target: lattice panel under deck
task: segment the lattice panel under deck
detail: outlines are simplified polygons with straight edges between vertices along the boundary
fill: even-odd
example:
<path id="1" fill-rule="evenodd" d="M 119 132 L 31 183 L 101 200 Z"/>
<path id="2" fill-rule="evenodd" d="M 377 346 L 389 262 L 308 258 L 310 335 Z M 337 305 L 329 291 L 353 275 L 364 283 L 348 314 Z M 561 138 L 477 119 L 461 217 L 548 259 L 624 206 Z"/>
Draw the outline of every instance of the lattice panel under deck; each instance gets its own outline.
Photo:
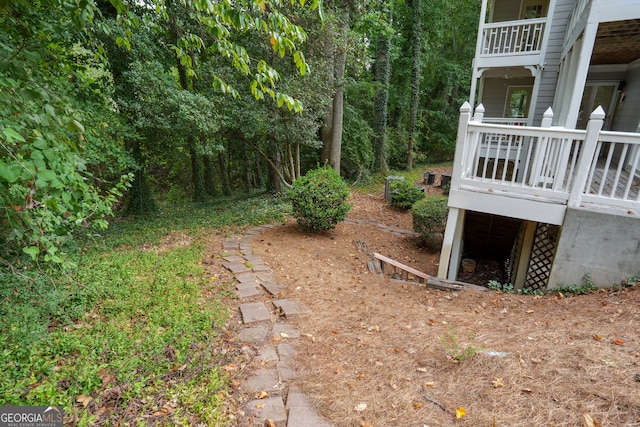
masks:
<path id="1" fill-rule="evenodd" d="M 524 285 L 525 289 L 534 290 L 542 290 L 546 289 L 555 252 L 559 227 L 551 224 L 538 223 L 536 229 L 532 251 L 530 258 Z"/>

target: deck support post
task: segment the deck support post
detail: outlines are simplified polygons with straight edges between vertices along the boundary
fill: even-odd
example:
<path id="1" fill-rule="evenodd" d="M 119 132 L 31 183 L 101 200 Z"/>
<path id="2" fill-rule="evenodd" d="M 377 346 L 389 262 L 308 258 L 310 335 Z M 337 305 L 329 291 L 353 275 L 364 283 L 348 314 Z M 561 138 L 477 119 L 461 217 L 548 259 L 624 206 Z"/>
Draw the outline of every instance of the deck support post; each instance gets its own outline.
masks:
<path id="1" fill-rule="evenodd" d="M 523 289 L 528 271 L 528 267 L 532 251 L 533 244 L 535 237 L 535 233 L 537 225 L 537 222 L 533 221 L 526 221 L 525 232 L 520 250 L 520 253 L 518 257 L 518 263 L 516 267 L 515 276 L 513 283 L 515 289 Z"/>
<path id="2" fill-rule="evenodd" d="M 440 259 L 438 273 L 438 278 L 449 280 L 456 280 L 457 272 L 457 267 L 460 261 L 461 251 L 462 235 L 464 224 L 465 210 L 451 207 L 449 211 L 443 242 Z"/>

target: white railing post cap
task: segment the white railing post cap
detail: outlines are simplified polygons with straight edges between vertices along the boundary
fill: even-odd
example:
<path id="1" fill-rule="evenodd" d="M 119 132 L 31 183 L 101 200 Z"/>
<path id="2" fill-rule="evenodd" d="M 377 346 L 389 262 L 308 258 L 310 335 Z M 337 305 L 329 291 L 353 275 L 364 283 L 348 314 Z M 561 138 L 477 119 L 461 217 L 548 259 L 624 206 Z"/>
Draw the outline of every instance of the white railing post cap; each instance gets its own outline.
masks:
<path id="1" fill-rule="evenodd" d="M 548 107 L 545 111 L 543 115 L 544 118 L 553 118 L 554 114 L 552 108 L 550 107 Z"/>
<path id="2" fill-rule="evenodd" d="M 601 105 L 600 105 L 591 113 L 590 118 L 590 119 L 594 119 L 601 120 L 605 118 L 605 112 Z"/>
<path id="3" fill-rule="evenodd" d="M 477 107 L 476 106 L 475 113 L 485 114 L 485 108 L 481 102 Z"/>
<path id="4" fill-rule="evenodd" d="M 471 107 L 468 101 L 465 101 L 460 108 L 459 112 L 460 111 L 462 113 L 470 112 L 471 111 Z"/>

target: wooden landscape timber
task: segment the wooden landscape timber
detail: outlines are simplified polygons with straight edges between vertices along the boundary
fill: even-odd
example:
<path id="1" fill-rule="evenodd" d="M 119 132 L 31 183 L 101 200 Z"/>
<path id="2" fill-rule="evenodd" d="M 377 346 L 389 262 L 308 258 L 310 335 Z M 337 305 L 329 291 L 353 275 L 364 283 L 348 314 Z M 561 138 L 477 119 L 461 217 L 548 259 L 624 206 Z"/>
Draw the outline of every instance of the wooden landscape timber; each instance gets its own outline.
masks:
<path id="1" fill-rule="evenodd" d="M 378 271 L 380 274 L 384 274 L 385 263 L 393 267 L 393 276 L 399 276 L 402 278 L 392 280 L 417 283 L 423 284 L 428 287 L 442 290 L 457 291 L 468 289 L 475 290 L 486 290 L 487 288 L 463 282 L 445 280 L 434 277 L 420 271 L 390 258 L 375 252 L 371 254 L 371 260 L 368 264 L 371 271 Z"/>

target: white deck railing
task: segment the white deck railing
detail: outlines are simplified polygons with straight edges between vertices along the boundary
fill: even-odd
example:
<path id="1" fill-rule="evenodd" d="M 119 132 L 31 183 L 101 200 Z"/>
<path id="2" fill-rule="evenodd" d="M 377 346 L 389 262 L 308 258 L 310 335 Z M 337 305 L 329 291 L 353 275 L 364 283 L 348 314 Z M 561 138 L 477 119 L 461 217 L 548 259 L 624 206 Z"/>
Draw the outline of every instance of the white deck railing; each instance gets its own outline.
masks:
<path id="1" fill-rule="evenodd" d="M 622 207 L 633 207 L 629 202 L 640 203 L 640 134 L 633 134 L 618 132 L 601 132 L 596 146 L 595 155 L 590 166 L 582 198 L 584 203 L 601 203 Z"/>
<path id="2" fill-rule="evenodd" d="M 601 132 L 604 114 L 601 108 L 595 110 L 585 131 L 551 127 L 553 112 L 548 108 L 540 127 L 493 124 L 484 121 L 482 104 L 477 108 L 472 120 L 469 106 L 466 102 L 462 109 L 451 188 L 494 193 L 527 198 L 554 203 L 561 203 L 576 207 L 594 204 L 640 210 L 640 177 L 636 174 L 640 167 L 640 134 L 616 132 Z"/>
<path id="3" fill-rule="evenodd" d="M 536 19 L 531 19 L 483 24 L 483 31 L 482 44 L 480 50 L 480 55 L 483 56 L 529 54 L 535 54 L 540 52 L 547 18 L 538 18 Z"/>
<path id="4" fill-rule="evenodd" d="M 482 123 L 487 123 L 507 125 L 522 126 L 526 126 L 528 119 L 526 118 L 489 118 L 485 117 Z"/>

